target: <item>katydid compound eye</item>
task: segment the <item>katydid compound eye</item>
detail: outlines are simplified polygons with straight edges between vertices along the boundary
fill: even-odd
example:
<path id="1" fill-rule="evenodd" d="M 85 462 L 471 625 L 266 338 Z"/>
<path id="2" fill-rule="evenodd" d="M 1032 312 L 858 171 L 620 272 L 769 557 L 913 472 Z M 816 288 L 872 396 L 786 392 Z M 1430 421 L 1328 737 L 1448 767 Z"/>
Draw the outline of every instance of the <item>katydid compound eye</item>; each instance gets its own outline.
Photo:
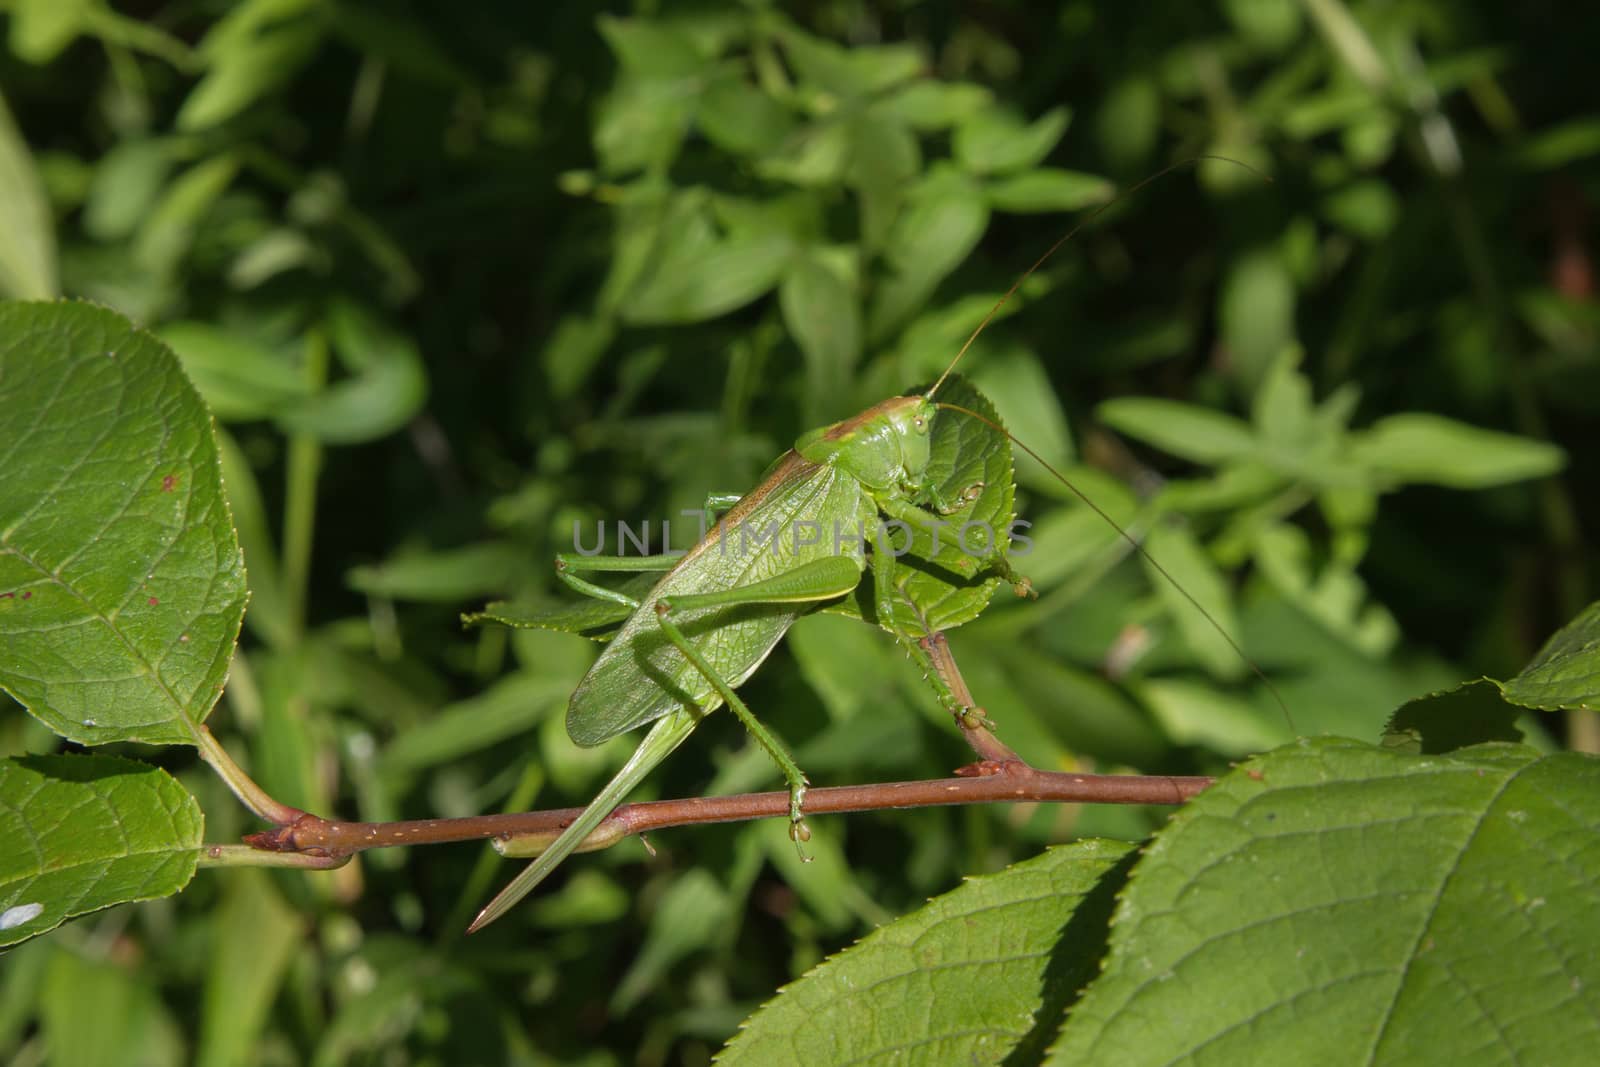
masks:
<path id="1" fill-rule="evenodd" d="M 927 422 L 925 418 L 921 416 L 914 416 L 913 425 L 916 430 L 920 432 L 926 430 L 927 426 Z"/>

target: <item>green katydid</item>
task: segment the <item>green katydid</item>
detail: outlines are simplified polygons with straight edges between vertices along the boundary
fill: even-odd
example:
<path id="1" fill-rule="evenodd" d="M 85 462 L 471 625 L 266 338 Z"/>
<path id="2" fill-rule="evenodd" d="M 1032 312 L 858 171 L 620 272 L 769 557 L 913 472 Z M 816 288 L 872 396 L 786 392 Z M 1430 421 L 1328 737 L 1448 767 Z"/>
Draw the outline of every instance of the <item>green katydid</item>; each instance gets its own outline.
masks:
<path id="1" fill-rule="evenodd" d="M 557 557 L 558 574 L 571 588 L 612 605 L 627 618 L 570 698 L 567 731 L 578 744 L 594 745 L 647 722 L 657 721 L 628 762 L 571 825 L 475 919 L 473 931 L 501 915 L 583 842 L 641 779 L 687 738 L 702 717 L 725 702 L 783 773 L 790 795 L 790 834 L 798 844 L 810 836 L 801 811 L 807 780 L 784 749 L 733 691 L 758 667 L 799 615 L 854 593 L 872 571 L 869 611 L 922 664 L 941 702 L 953 712 L 965 712 L 917 643 L 928 631 L 905 621 L 910 602 L 904 585 L 914 576 L 897 559 L 913 549 L 921 562 L 947 568 L 942 581 L 978 587 L 982 601 L 1002 579 L 1026 589 L 1005 560 L 1012 495 L 1010 454 L 1002 432 L 980 458 L 996 478 L 950 486 L 962 473 L 948 470 L 943 485 L 930 474 L 931 438 L 942 412 L 928 394 L 888 399 L 847 420 L 808 433 L 684 556 Z M 594 571 L 667 573 L 641 598 L 590 582 L 580 575 Z M 979 407 L 984 420 L 998 426 L 986 399 L 957 378 L 950 387 L 966 408 Z M 979 555 L 967 555 L 958 526 L 983 528 Z M 901 525 L 899 541 L 885 518 Z"/>
<path id="2" fill-rule="evenodd" d="M 1027 583 L 1012 572 L 1006 556 L 1013 498 L 1010 438 L 985 397 L 951 373 L 981 331 L 1029 275 L 1110 203 L 1093 212 L 1053 245 L 998 301 L 929 390 L 880 402 L 852 418 L 807 433 L 742 497 L 711 498 L 707 507 L 734 502 L 717 524 L 685 555 L 590 557 L 574 553 L 557 557 L 557 572 L 563 583 L 598 602 L 566 613 L 568 629 L 621 621 L 621 627 L 570 697 L 567 732 L 580 745 L 596 745 L 645 723 L 656 722 L 629 760 L 571 824 L 480 912 L 468 929 L 474 932 L 503 914 L 584 843 L 635 786 L 686 739 L 703 717 L 725 702 L 780 769 L 789 789 L 790 834 L 798 846 L 810 836 L 802 814 L 807 779 L 777 740 L 734 692 L 765 659 L 799 616 L 871 590 L 855 612 L 887 629 L 922 668 L 942 705 L 956 714 L 969 714 L 918 643 L 932 632 L 975 617 L 1001 580 L 1026 593 Z M 953 471 L 940 481 L 929 469 L 935 423 L 948 432 L 975 426 L 983 433 L 977 445 L 990 476 L 962 484 Z M 915 585 L 919 572 L 897 561 L 909 549 L 920 565 L 945 569 L 930 588 L 965 582 L 979 587 L 960 616 L 931 627 Z M 979 554 L 952 548 L 949 529 L 979 516 L 987 537 Z M 631 573 L 635 579 L 617 589 L 581 577 L 594 572 Z M 896 547 L 885 520 L 901 524 L 911 546 Z M 1129 189 L 1130 194 L 1174 168 L 1170 167 Z M 652 587 L 644 587 L 646 575 L 665 573 Z"/>

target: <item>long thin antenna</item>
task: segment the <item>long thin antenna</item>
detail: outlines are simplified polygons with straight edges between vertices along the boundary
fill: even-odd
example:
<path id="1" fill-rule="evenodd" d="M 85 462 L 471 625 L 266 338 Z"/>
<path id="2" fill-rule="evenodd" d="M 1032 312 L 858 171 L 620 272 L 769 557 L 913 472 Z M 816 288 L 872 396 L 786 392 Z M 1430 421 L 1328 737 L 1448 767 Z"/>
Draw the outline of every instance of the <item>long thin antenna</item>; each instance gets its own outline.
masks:
<path id="1" fill-rule="evenodd" d="M 1105 510 L 1035 451 L 997 422 L 976 411 L 946 402 L 935 402 L 938 407 L 972 417 L 1005 435 L 1015 445 L 1037 462 L 1102 519 L 1198 611 L 1267 688 L 1292 730 L 1298 735 L 1299 730 L 1281 694 L 1261 667 L 1245 653 L 1239 644 L 1204 606 L 1134 537 Z"/>
<path id="2" fill-rule="evenodd" d="M 1076 223 L 1050 246 L 1009 288 L 995 303 L 968 337 L 950 363 L 924 396 L 929 401 L 987 326 L 1027 280 L 1037 271 L 1061 248 L 1071 240 L 1084 228 L 1106 212 L 1152 183 L 1178 170 L 1207 160 L 1230 163 L 1245 169 L 1270 184 L 1272 179 L 1259 170 L 1241 161 L 1224 156 L 1203 154 L 1173 163 L 1146 177 L 1094 209 Z"/>

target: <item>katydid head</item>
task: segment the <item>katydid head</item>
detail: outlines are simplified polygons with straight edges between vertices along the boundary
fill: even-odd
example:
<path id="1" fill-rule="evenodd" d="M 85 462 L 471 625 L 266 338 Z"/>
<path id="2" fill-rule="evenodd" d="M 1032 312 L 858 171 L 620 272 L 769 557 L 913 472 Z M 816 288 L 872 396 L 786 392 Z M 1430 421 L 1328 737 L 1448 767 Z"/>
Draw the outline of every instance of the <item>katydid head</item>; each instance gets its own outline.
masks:
<path id="1" fill-rule="evenodd" d="M 795 443 L 795 450 L 811 462 L 833 462 L 873 490 L 885 491 L 920 487 L 930 456 L 930 434 L 936 405 L 920 394 L 887 399 L 846 420 L 806 433 Z"/>

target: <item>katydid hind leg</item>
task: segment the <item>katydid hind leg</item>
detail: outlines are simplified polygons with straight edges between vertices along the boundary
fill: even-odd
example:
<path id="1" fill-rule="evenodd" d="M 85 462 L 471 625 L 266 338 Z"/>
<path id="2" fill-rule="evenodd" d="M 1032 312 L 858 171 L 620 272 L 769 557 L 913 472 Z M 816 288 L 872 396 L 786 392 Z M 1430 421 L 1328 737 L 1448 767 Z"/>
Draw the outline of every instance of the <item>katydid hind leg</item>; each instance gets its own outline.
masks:
<path id="1" fill-rule="evenodd" d="M 697 709 L 686 709 L 659 719 L 625 764 L 571 825 L 523 871 L 486 905 L 468 928 L 468 933 L 476 932 L 502 915 L 536 887 L 602 823 L 643 779 L 689 736 L 703 714 Z"/>
<path id="2" fill-rule="evenodd" d="M 728 682 L 722 678 L 671 618 L 671 604 L 658 601 L 657 614 L 662 631 L 713 688 L 782 773 L 789 791 L 790 836 L 799 847 L 811 836 L 802 814 L 802 806 L 808 780 L 778 739 L 761 723 Z M 809 860 L 802 848 L 802 858 Z"/>
<path id="3" fill-rule="evenodd" d="M 782 773 L 790 793 L 790 835 L 798 847 L 811 836 L 802 814 L 803 799 L 808 783 L 803 773 L 776 737 L 763 726 L 729 683 L 706 658 L 671 617 L 676 610 L 712 608 L 752 603 L 790 603 L 821 602 L 850 592 L 861 579 L 861 564 L 851 557 L 831 556 L 809 562 L 783 575 L 718 592 L 665 597 L 655 603 L 660 630 L 727 705 Z"/>

